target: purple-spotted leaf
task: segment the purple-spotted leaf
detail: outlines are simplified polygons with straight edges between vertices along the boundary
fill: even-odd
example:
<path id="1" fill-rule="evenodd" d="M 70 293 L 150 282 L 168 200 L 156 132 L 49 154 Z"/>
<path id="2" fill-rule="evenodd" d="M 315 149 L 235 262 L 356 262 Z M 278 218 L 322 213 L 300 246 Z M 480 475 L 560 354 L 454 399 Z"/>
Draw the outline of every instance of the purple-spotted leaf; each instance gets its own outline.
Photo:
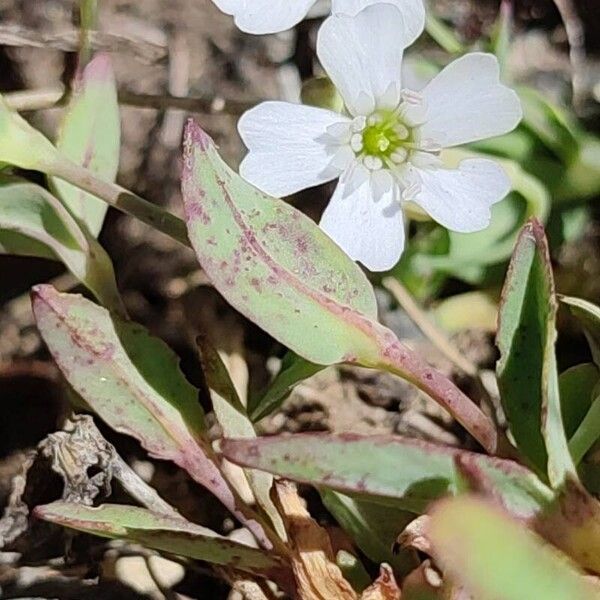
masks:
<path id="1" fill-rule="evenodd" d="M 496 368 L 502 403 L 509 422 L 511 432 L 521 452 L 540 473 L 547 476 L 553 487 L 561 487 L 567 474 L 576 474 L 569 450 L 562 419 L 555 351 L 557 304 L 548 247 L 543 227 L 533 219 L 523 228 L 514 251 L 505 283 L 500 309 L 497 342 L 501 356 Z"/>
<path id="2" fill-rule="evenodd" d="M 160 551 L 204 561 L 214 564 L 241 570 L 268 577 L 276 576 L 285 570 L 285 566 L 277 556 L 234 541 L 219 535 L 213 531 L 190 522 L 182 518 L 164 515 L 133 506 L 107 504 L 96 508 L 67 502 L 56 502 L 36 507 L 33 513 L 39 518 L 73 529 L 107 538 L 126 539 Z"/>
<path id="3" fill-rule="evenodd" d="M 223 162 L 209 136 L 190 120 L 185 133 L 182 187 L 189 237 L 201 265 L 218 291 L 239 311 L 307 361 L 321 365 L 348 362 L 386 370 L 409 380 L 442 404 L 488 451 L 495 452 L 498 447 L 498 434 L 491 420 L 453 384 L 400 342 L 394 334 L 376 321 L 377 312 L 373 289 L 359 267 L 310 219 L 283 201 L 267 196 L 246 182 Z"/>
<path id="4" fill-rule="evenodd" d="M 121 303 L 110 258 L 97 241 L 84 231 L 62 204 L 44 188 L 25 180 L 10 175 L 0 175 L 0 252 L 19 255 L 38 256 L 62 261 L 75 277 L 93 293 L 100 302 L 114 310 L 121 310 Z"/>
<path id="5" fill-rule="evenodd" d="M 118 171 L 120 143 L 120 119 L 115 78 L 108 55 L 98 53 L 75 78 L 72 95 L 61 125 L 56 146 L 63 156 L 88 169 L 104 181 L 113 182 Z M 56 177 L 51 177 L 50 181 L 56 193 L 72 212 L 76 216 L 86 225 L 93 236 L 97 236 L 101 229 L 108 206 L 105 202 Z"/>
<path id="6" fill-rule="evenodd" d="M 481 600 L 600 600 L 600 587 L 588 581 L 570 560 L 527 529 L 522 522 L 514 520 L 497 508 L 477 499 L 466 496 L 442 501 L 433 510 L 427 531 L 436 561 L 446 575 L 455 585 L 463 587 L 468 596 Z"/>
<path id="7" fill-rule="evenodd" d="M 303 357 L 319 364 L 335 364 L 356 356 L 374 359 L 378 354 L 377 344 L 368 330 L 369 319 L 376 319 L 377 310 L 373 289 L 359 267 L 323 232 L 305 215 L 282 201 L 268 197 L 236 175 L 221 159 L 212 141 L 194 122 L 189 121 L 186 131 L 184 164 L 182 187 L 190 240 L 202 266 L 213 283 L 232 305 Z"/>
<path id="8" fill-rule="evenodd" d="M 221 450 L 229 460 L 237 464 L 264 470 L 289 479 L 353 494 L 369 495 L 371 500 L 386 503 L 415 512 L 423 512 L 432 501 L 448 494 L 456 494 L 465 487 L 465 480 L 456 460 L 462 457 L 464 464 L 468 463 L 471 472 L 477 469 L 486 480 L 491 493 L 514 514 L 525 517 L 534 515 L 551 500 L 552 494 L 533 473 L 513 462 L 396 436 L 377 436 L 301 434 L 300 435 L 267 437 L 254 440 L 225 440 Z"/>
<path id="9" fill-rule="evenodd" d="M 160 340 L 153 337 L 141 326 L 121 319 L 79 295 L 61 294 L 48 284 L 35 287 L 32 293 L 33 310 L 40 333 L 67 381 L 97 414 L 115 430 L 136 438 L 152 456 L 174 462 L 189 473 L 192 478 L 215 494 L 229 510 L 249 527 L 265 547 L 272 546 L 261 525 L 251 516 L 246 515 L 243 507 L 222 475 L 212 456 L 209 443 L 204 436 L 203 414 L 198 401 L 198 392 L 185 378 L 179 368 L 177 356 Z"/>

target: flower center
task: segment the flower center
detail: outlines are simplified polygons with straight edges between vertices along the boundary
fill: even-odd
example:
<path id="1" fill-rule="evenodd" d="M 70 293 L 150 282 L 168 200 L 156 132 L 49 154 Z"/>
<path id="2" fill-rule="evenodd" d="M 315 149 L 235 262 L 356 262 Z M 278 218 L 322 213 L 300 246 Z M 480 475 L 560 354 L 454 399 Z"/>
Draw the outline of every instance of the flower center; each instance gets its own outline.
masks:
<path id="1" fill-rule="evenodd" d="M 404 123 L 397 111 L 389 111 L 379 110 L 372 114 L 367 119 L 361 118 L 355 119 L 353 126 L 354 133 L 351 140 L 351 146 L 357 157 L 361 158 L 366 167 L 374 171 L 385 166 L 392 167 L 406 162 L 409 157 L 410 151 L 415 147 L 413 130 Z"/>

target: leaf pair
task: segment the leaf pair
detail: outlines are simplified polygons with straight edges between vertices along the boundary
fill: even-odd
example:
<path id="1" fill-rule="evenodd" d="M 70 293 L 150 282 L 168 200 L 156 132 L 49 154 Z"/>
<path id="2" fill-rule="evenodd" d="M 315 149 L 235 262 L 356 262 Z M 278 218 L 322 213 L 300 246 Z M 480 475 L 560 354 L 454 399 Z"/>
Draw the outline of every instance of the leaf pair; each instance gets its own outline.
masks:
<path id="1" fill-rule="evenodd" d="M 192 478 L 215 494 L 236 517 L 246 524 L 264 547 L 269 548 L 279 541 L 274 532 L 267 532 L 253 512 L 241 502 L 222 475 L 205 434 L 202 410 L 198 402 L 198 391 L 188 383 L 179 369 L 177 357 L 163 342 L 151 336 L 143 327 L 122 319 L 78 295 L 60 294 L 50 286 L 36 286 L 32 294 L 33 309 L 38 327 L 54 358 L 68 382 L 93 410 L 115 430 L 133 437 L 154 457 L 172 461 L 188 472 Z"/>
<path id="2" fill-rule="evenodd" d="M 55 195 L 36 185 L 14 177 L 3 175 L 0 181 L 0 249 L 7 253 L 38 256 L 61 260 L 77 279 L 87 287 L 102 303 L 110 308 L 123 312 L 114 277 L 112 265 L 108 256 L 95 239 L 101 228 L 107 207 L 105 203 L 56 178 L 50 177 L 50 183 Z M 11 112 L 0 97 L 0 159 L 10 164 L 27 169 L 49 170 L 60 154 L 90 169 L 104 180 L 111 181 L 115 178 L 119 160 L 120 124 L 115 82 L 108 56 L 98 55 L 76 77 L 71 97 L 62 122 L 56 149 L 43 135 L 32 128 L 18 115 Z"/>

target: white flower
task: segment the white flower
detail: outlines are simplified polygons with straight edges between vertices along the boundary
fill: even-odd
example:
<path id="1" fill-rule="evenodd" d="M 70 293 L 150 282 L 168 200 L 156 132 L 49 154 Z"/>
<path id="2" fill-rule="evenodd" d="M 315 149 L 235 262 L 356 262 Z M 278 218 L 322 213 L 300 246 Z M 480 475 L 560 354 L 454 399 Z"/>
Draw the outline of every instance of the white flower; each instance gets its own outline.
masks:
<path id="1" fill-rule="evenodd" d="M 339 183 L 322 218 L 321 227 L 352 257 L 373 271 L 387 270 L 397 263 L 404 246 L 403 202 L 415 202 L 444 227 L 459 232 L 474 232 L 488 227 L 492 205 L 506 197 L 511 185 L 503 169 L 492 160 L 478 158 L 463 160 L 456 169 L 444 168 L 439 156 L 442 149 L 503 134 L 515 128 L 523 115 L 518 95 L 500 83 L 498 62 L 492 54 L 471 53 L 450 64 L 419 92 L 403 89 L 400 75 L 403 52 L 412 37 L 410 31 L 418 15 L 386 3 L 370 6 L 354 16 L 333 15 L 325 21 L 318 35 L 317 52 L 322 64 L 342 96 L 349 114 L 339 114 L 325 109 L 274 101 L 262 103 L 241 116 L 238 129 L 249 151 L 239 170 L 244 178 L 267 193 L 280 197 L 339 178 Z"/>
<path id="2" fill-rule="evenodd" d="M 213 0 L 216 6 L 225 13 L 233 16 L 238 28 L 248 33 L 259 34 L 275 33 L 289 29 L 304 19 L 311 8 L 318 0 Z M 382 0 L 332 0 L 332 13 L 337 14 L 355 15 L 364 8 Z M 424 22 L 425 12 L 422 0 L 384 0 L 384 1 L 397 4 L 401 8 L 405 7 L 420 15 L 420 21 Z M 421 33 L 423 28 L 417 21 L 412 32 L 413 42 Z"/>

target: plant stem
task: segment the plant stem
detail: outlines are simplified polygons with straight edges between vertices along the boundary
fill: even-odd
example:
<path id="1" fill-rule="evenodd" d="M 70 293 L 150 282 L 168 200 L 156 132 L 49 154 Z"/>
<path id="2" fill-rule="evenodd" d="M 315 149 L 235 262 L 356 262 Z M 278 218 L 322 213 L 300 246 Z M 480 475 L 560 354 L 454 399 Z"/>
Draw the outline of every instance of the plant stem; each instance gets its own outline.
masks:
<path id="1" fill-rule="evenodd" d="M 491 419 L 467 396 L 448 378 L 433 368 L 418 355 L 403 344 L 389 330 L 381 343 L 382 351 L 380 363 L 374 366 L 407 380 L 427 394 L 444 408 L 473 436 L 490 455 L 496 455 L 510 453 L 508 443 L 499 432 Z"/>
<path id="2" fill-rule="evenodd" d="M 48 167 L 47 172 L 66 181 L 79 188 L 99 198 L 117 209 L 134 217 L 167 235 L 176 241 L 186 246 L 190 246 L 187 234 L 187 229 L 184 221 L 169 212 L 114 183 L 104 181 L 98 178 L 88 170 L 68 160 L 61 158 Z"/>
<path id="3" fill-rule="evenodd" d="M 250 102 L 219 97 L 210 98 L 177 96 L 168 94 L 159 95 L 147 94 L 137 94 L 121 89 L 118 94 L 118 100 L 120 104 L 141 108 L 159 110 L 176 109 L 191 112 L 213 114 L 240 115 L 257 104 L 259 100 Z M 27 111 L 42 110 L 57 107 L 64 104 L 68 96 L 63 86 L 8 92 L 2 95 L 6 103 L 14 111 Z"/>

